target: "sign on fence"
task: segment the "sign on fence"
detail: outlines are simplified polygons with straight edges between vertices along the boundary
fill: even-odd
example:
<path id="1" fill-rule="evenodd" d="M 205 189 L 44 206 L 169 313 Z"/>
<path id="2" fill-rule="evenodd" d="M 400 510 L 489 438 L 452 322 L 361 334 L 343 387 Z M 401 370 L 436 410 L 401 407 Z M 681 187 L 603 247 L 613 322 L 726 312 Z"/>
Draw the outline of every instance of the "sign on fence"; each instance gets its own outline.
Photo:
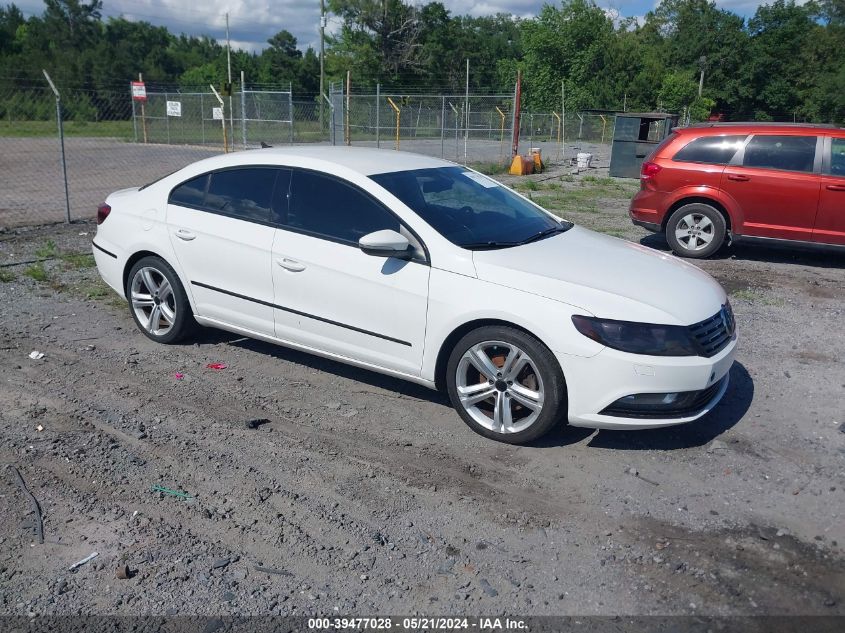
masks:
<path id="1" fill-rule="evenodd" d="M 167 116 L 177 117 L 181 117 L 181 102 L 177 101 L 166 101 L 166 110 Z"/>
<path id="2" fill-rule="evenodd" d="M 213 107 L 212 110 L 212 119 L 215 120 L 223 120 L 223 108 L 221 107 Z"/>
<path id="3" fill-rule="evenodd" d="M 131 84 L 131 89 L 132 99 L 138 101 L 146 101 L 147 97 L 146 94 L 145 83 L 138 81 L 132 81 Z"/>

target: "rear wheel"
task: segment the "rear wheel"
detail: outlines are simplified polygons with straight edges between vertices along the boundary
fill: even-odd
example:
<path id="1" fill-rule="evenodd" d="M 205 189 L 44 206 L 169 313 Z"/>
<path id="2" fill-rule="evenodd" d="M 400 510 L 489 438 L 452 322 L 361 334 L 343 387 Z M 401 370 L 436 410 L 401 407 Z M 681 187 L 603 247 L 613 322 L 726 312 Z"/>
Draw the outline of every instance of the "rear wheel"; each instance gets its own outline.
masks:
<path id="1" fill-rule="evenodd" d="M 534 337 L 520 330 L 505 326 L 485 326 L 471 332 L 463 337 L 452 351 L 447 367 L 447 387 L 452 404 L 466 424 L 483 436 L 500 441 L 516 444 L 529 442 L 548 432 L 565 417 L 566 403 L 564 379 L 556 359 L 548 349 Z"/>
<path id="2" fill-rule="evenodd" d="M 140 259 L 130 270 L 127 286 L 127 296 L 133 318 L 140 330 L 149 338 L 157 342 L 168 344 L 177 342 L 189 334 L 194 325 L 193 315 L 185 292 L 175 272 L 165 261 L 158 257 L 150 256 Z"/>
<path id="3" fill-rule="evenodd" d="M 704 203 L 690 203 L 679 208 L 669 218 L 666 228 L 666 239 L 675 254 L 689 258 L 705 258 L 715 253 L 723 245 L 726 235 L 726 225 L 724 217 L 716 208 Z"/>

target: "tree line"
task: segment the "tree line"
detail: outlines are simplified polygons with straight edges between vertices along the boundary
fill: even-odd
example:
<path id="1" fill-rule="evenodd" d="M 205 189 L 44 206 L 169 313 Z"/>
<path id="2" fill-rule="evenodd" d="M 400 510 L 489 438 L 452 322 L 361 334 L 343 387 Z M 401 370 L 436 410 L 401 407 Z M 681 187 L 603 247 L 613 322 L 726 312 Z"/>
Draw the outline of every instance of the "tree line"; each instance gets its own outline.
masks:
<path id="1" fill-rule="evenodd" d="M 378 82 L 386 89 L 423 93 L 464 92 L 468 59 L 472 92 L 512 92 L 517 71 L 523 72 L 524 106 L 535 111 L 559 111 L 563 93 L 567 110 L 689 110 L 697 120 L 719 113 L 729 119 L 790 120 L 845 123 L 845 0 L 778 0 L 759 6 L 753 16 L 746 19 L 707 0 L 665 0 L 640 20 L 611 14 L 589 0 L 568 0 L 544 6 L 536 18 L 522 19 L 506 14 L 478 17 L 451 14 L 440 1 L 417 5 L 401 0 L 328 0 L 329 11 L 342 22 L 338 31 L 326 38 L 326 79 L 339 81 L 351 70 L 355 90 L 371 89 Z M 128 81 L 142 73 L 148 86 L 192 87 L 222 84 L 226 78 L 226 48 L 213 38 L 171 33 L 167 28 L 121 18 L 102 18 L 103 0 L 45 0 L 43 14 L 28 17 L 13 3 L 0 8 L 0 108 L 20 90 L 43 84 L 41 69 L 48 68 L 57 83 L 83 96 L 69 106 L 81 117 L 99 117 L 124 104 Z M 237 78 L 243 69 L 249 85 L 291 86 L 298 99 L 317 98 L 319 87 L 319 56 L 311 47 L 303 51 L 293 34 L 283 30 L 270 38 L 261 53 L 232 50 L 232 69 Z M 702 70 L 705 81 L 698 95 Z"/>

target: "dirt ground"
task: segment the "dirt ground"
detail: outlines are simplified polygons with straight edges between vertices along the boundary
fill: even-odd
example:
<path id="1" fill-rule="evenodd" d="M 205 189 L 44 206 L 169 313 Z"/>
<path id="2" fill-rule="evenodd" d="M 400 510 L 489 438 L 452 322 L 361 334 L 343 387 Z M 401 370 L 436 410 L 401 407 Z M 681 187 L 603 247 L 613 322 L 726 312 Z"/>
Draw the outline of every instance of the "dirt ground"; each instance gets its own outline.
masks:
<path id="1" fill-rule="evenodd" d="M 700 265 L 727 288 L 737 316 L 740 343 L 727 397 L 708 417 L 688 425 L 659 431 L 597 432 L 563 427 L 533 446 L 515 447 L 483 439 L 466 428 L 442 395 L 394 379 L 208 329 L 193 342 L 173 347 L 155 345 L 136 330 L 124 303 L 100 283 L 88 253 L 95 225 L 77 224 L 7 232 L 0 242 L 0 614 L 405 614 L 798 614 L 845 615 L 845 257 L 747 248 L 729 250 Z M 607 179 L 600 168 L 576 175 L 560 170 L 515 183 L 519 189 L 589 227 L 664 250 L 665 243 L 630 224 L 625 211 L 634 183 Z M 35 538 L 33 514 L 11 468 L 17 468 L 43 511 L 44 545 Z M 73 572 L 67 568 L 95 551 L 99 555 Z M 117 579 L 114 570 L 128 564 L 132 578 Z M 221 371 L 206 368 L 215 361 L 228 365 Z M 34 349 L 45 354 L 39 361 L 27 357 Z"/>

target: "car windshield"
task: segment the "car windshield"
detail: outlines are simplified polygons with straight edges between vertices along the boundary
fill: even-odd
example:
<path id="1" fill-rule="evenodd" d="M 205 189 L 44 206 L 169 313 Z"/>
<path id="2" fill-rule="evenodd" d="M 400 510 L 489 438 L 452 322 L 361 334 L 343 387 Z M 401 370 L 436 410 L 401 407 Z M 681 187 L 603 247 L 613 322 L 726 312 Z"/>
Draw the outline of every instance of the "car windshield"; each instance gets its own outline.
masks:
<path id="1" fill-rule="evenodd" d="M 449 241 L 466 249 L 490 249 L 510 247 L 541 239 L 569 229 L 573 224 L 555 219 L 492 179 L 461 167 L 456 166 L 403 171 L 372 175 L 372 179 L 402 201 Z"/>

